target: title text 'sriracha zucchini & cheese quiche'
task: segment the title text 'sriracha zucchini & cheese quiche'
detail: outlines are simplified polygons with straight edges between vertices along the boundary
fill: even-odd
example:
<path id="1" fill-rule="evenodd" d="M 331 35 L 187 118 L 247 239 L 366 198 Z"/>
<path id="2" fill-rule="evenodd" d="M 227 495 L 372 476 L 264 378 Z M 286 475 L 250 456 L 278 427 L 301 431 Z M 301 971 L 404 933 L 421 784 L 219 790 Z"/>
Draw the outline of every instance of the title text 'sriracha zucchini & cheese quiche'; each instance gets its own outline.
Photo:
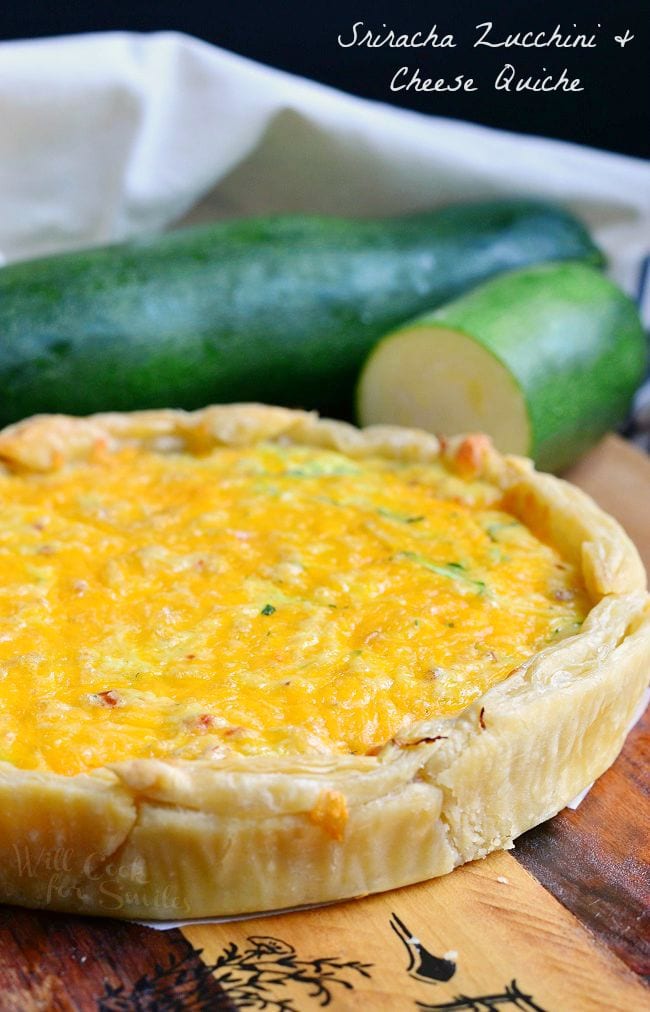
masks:
<path id="1" fill-rule="evenodd" d="M 646 682 L 650 643 L 650 620 L 643 567 L 624 531 L 581 492 L 518 458 L 501 457 L 480 435 L 441 442 L 424 432 L 380 426 L 361 430 L 302 412 L 256 405 L 232 405 L 192 412 L 158 411 L 77 418 L 50 415 L 21 422 L 0 434 L 0 896 L 5 902 L 98 914 L 153 918 L 236 914 L 351 897 L 436 876 L 511 843 L 518 834 L 554 814 L 614 760 Z"/>

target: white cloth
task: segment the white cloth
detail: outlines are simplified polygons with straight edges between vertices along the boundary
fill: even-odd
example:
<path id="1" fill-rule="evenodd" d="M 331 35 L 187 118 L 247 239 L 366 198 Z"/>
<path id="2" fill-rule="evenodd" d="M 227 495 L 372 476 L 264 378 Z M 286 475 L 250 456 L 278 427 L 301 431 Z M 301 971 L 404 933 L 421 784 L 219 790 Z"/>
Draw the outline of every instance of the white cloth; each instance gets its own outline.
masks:
<path id="1" fill-rule="evenodd" d="M 586 221 L 612 260 L 612 273 L 630 289 L 634 286 L 641 258 L 650 246 L 650 167 L 639 160 L 555 141 L 520 136 L 460 122 L 400 110 L 356 98 L 263 66 L 175 32 L 146 35 L 112 33 L 0 44 L 0 253 L 10 260 L 115 240 L 169 226 L 188 216 L 193 221 L 252 213 L 301 210 L 344 215 L 383 215 L 417 210 L 456 200 L 503 195 L 538 195 L 566 204 Z"/>

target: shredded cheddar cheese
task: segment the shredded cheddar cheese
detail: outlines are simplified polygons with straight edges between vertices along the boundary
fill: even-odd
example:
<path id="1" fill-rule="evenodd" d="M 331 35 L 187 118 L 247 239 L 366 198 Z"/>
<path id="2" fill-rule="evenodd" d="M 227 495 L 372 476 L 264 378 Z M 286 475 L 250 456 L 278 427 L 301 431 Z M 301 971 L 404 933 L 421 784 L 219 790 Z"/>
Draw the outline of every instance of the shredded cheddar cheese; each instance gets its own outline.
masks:
<path id="1" fill-rule="evenodd" d="M 104 450 L 87 463 L 67 464 L 52 472 L 0 474 L 0 757 L 19 766 L 72 774 L 130 757 L 220 757 L 228 754 L 369 753 L 414 721 L 456 713 L 547 643 L 576 631 L 590 606 L 576 570 L 504 509 L 491 485 L 452 476 L 443 467 L 377 459 L 354 461 L 336 452 L 271 443 L 248 449 L 219 448 L 205 455 Z"/>

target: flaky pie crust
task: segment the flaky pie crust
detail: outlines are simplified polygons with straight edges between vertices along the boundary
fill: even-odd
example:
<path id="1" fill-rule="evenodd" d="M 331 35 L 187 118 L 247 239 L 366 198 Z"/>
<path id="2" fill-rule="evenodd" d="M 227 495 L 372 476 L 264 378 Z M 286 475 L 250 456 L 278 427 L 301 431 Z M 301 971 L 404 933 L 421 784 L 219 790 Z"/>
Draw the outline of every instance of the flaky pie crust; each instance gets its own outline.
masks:
<path id="1" fill-rule="evenodd" d="M 375 756 L 230 757 L 223 760 L 180 761 L 134 758 L 77 777 L 25 770 L 0 762 L 0 898 L 8 903 L 98 915 L 158 919 L 239 914 L 335 900 L 392 888 L 446 873 L 458 865 L 510 846 L 516 836 L 556 813 L 615 760 L 647 681 L 650 655 L 650 616 L 645 573 L 637 552 L 619 525 L 579 490 L 558 478 L 536 472 L 528 460 L 500 456 L 481 436 L 442 442 L 425 432 L 380 426 L 362 430 L 309 413 L 260 405 L 215 406 L 192 413 L 169 410 L 75 418 L 48 415 L 27 420 L 0 432 L 0 469 L 47 470 L 63 462 L 88 458 L 99 441 L 113 448 L 130 445 L 144 449 L 202 451 L 214 445 L 244 446 L 267 439 L 339 450 L 353 458 L 374 455 L 428 462 L 442 458 L 506 491 L 508 509 L 546 535 L 565 557 L 580 566 L 594 605 L 578 634 L 543 649 L 457 716 L 420 723 Z"/>

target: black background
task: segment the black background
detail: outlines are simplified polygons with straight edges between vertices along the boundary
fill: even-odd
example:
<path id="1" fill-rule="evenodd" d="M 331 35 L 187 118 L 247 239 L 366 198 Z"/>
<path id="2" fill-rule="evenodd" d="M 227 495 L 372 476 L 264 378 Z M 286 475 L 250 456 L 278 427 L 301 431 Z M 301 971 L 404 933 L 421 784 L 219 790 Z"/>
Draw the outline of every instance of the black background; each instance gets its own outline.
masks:
<path id="1" fill-rule="evenodd" d="M 650 156 L 650 0 L 545 0 L 426 2 L 371 0 L 332 0 L 326 3 L 266 3 L 262 0 L 204 3 L 193 0 L 61 0 L 53 3 L 3 4 L 0 13 L 0 38 L 7 39 L 115 29 L 142 31 L 169 29 L 183 31 L 259 61 L 322 81 L 356 94 L 434 114 L 456 117 L 514 130 L 562 138 L 634 155 Z M 600 22 L 598 49 L 473 49 L 477 24 L 487 20 L 494 22 L 493 38 L 503 38 L 508 32 L 552 30 L 558 22 L 564 31 L 591 34 Z M 454 33 L 456 49 L 341 48 L 336 38 L 352 39 L 352 24 L 361 21 L 374 31 L 383 31 L 382 23 L 398 32 L 425 31 L 436 24 L 440 34 Z M 567 66 L 569 78 L 581 77 L 583 93 L 513 94 L 494 91 L 493 80 L 505 62 L 513 63 L 520 77 L 558 74 Z M 425 77 L 453 79 L 459 73 L 474 77 L 480 89 L 476 93 L 429 94 L 410 91 L 390 92 L 389 84 L 397 68 L 418 66 Z M 623 50 L 613 39 L 628 30 L 636 36 Z"/>

